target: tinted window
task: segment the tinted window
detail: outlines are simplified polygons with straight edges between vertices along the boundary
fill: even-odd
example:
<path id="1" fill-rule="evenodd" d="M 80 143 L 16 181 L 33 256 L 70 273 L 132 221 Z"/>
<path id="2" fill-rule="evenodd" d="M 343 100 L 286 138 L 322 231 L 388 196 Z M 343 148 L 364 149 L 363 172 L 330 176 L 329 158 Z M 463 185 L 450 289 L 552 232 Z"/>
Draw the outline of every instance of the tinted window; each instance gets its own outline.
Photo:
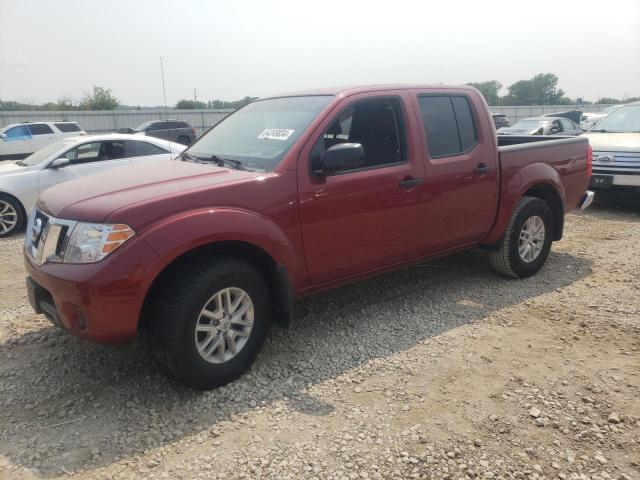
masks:
<path id="1" fill-rule="evenodd" d="M 148 126 L 148 130 L 153 131 L 164 130 L 168 129 L 168 122 L 155 122 L 157 123 L 153 123 Z"/>
<path id="2" fill-rule="evenodd" d="M 402 113 L 399 101 L 395 99 L 376 99 L 359 102 L 342 111 L 334 120 L 327 130 L 314 147 L 312 154 L 312 170 L 316 170 L 324 152 L 336 144 L 345 143 L 360 143 L 363 147 L 365 155 L 364 165 L 360 168 L 367 168 L 399 163 L 405 161 L 404 148 L 404 138 L 402 118 Z"/>
<path id="3" fill-rule="evenodd" d="M 419 107 L 421 111 L 424 126 L 430 153 L 432 157 L 440 157 L 460 154 L 461 150 L 459 135 L 453 105 L 449 96 L 427 96 L 419 98 Z"/>
<path id="4" fill-rule="evenodd" d="M 29 127 L 31 131 L 32 135 L 40 135 L 51 134 L 54 132 L 53 131 L 48 125 L 44 124 L 30 124 Z"/>
<path id="5" fill-rule="evenodd" d="M 31 134 L 27 126 L 17 126 L 11 128 L 6 131 L 5 132 L 7 138 L 12 138 L 14 139 L 24 137 L 31 137 Z"/>
<path id="6" fill-rule="evenodd" d="M 54 125 L 62 132 L 66 133 L 71 132 L 76 132 L 81 131 L 80 127 L 75 123 L 55 123 Z"/>
<path id="7" fill-rule="evenodd" d="M 418 101 L 421 112 L 430 155 L 435 158 L 456 155 L 470 150 L 477 141 L 477 132 L 470 105 L 467 98 L 462 96 L 420 96 Z"/>
<path id="8" fill-rule="evenodd" d="M 189 126 L 184 122 L 168 122 L 168 128 L 174 129 L 183 128 L 188 128 Z"/>
<path id="9" fill-rule="evenodd" d="M 468 151 L 475 144 L 477 139 L 475 126 L 470 106 L 466 97 L 454 97 L 452 99 L 453 107 L 457 122 L 460 139 L 460 145 L 463 152 Z"/>
<path id="10" fill-rule="evenodd" d="M 132 156 L 145 156 L 163 154 L 168 152 L 168 151 L 156 145 L 146 142 L 140 141 L 133 142 L 133 151 Z"/>

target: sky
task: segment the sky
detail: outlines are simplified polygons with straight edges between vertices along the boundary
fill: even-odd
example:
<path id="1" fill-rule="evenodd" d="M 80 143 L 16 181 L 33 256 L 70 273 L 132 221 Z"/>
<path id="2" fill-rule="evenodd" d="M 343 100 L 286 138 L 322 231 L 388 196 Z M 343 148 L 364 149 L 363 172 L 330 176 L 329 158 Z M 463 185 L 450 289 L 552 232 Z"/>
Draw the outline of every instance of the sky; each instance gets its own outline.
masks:
<path id="1" fill-rule="evenodd" d="M 167 103 L 173 105 L 181 98 L 193 98 L 195 88 L 199 100 L 218 99 L 230 100 L 317 87 L 383 83 L 431 83 L 460 84 L 473 81 L 497 80 L 506 86 L 544 71 L 557 74 L 560 86 L 568 96 L 596 100 L 601 97 L 640 96 L 640 0 L 575 1 L 551 0 L 468 1 L 456 0 L 421 1 L 329 0 L 316 1 L 192 0 L 0 0 L 0 99 L 36 102 L 54 101 L 65 96 L 79 99 L 95 85 L 109 88 L 122 103 L 130 105 L 161 105 L 163 101 L 160 56 L 164 62 Z"/>

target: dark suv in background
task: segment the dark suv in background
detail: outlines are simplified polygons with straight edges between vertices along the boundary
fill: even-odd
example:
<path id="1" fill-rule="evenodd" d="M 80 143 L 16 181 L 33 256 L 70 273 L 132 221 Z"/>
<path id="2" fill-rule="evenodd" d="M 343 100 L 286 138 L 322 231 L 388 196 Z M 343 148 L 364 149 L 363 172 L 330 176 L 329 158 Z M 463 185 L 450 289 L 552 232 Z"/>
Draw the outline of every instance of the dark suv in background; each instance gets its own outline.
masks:
<path id="1" fill-rule="evenodd" d="M 186 145 L 192 144 L 196 137 L 196 130 L 188 123 L 183 121 L 173 120 L 157 120 L 145 122 L 134 129 L 126 127 L 120 129 L 118 133 L 144 133 L 145 135 L 177 142 Z"/>

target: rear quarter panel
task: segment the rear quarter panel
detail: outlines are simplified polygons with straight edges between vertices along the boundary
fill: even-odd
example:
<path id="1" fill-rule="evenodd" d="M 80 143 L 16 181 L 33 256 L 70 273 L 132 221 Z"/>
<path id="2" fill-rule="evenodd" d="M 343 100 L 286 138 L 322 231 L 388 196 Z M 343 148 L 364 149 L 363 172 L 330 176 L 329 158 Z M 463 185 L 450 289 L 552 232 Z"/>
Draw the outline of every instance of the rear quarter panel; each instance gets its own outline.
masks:
<path id="1" fill-rule="evenodd" d="M 498 149 L 501 167 L 500 200 L 495 224 L 483 243 L 488 244 L 494 243 L 501 237 L 518 202 L 529 189 L 542 185 L 548 185 L 554 188 L 563 202 L 564 211 L 567 212 L 575 208 L 588 187 L 589 178 L 587 172 L 587 152 L 588 140 L 582 136 L 502 147 Z"/>

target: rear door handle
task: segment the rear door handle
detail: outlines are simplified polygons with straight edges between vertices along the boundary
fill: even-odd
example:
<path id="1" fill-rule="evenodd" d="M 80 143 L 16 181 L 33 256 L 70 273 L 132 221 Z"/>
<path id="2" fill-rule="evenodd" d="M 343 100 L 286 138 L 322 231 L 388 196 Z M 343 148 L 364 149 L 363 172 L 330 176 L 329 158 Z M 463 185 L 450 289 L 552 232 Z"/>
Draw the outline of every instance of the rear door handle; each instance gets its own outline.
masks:
<path id="1" fill-rule="evenodd" d="M 490 171 L 490 167 L 487 165 L 483 163 L 479 163 L 474 169 L 474 172 L 479 175 L 481 175 L 486 173 Z"/>
<path id="2" fill-rule="evenodd" d="M 425 179 L 421 178 L 405 178 L 399 182 L 399 186 L 404 189 L 409 189 L 419 185 L 423 183 Z"/>

